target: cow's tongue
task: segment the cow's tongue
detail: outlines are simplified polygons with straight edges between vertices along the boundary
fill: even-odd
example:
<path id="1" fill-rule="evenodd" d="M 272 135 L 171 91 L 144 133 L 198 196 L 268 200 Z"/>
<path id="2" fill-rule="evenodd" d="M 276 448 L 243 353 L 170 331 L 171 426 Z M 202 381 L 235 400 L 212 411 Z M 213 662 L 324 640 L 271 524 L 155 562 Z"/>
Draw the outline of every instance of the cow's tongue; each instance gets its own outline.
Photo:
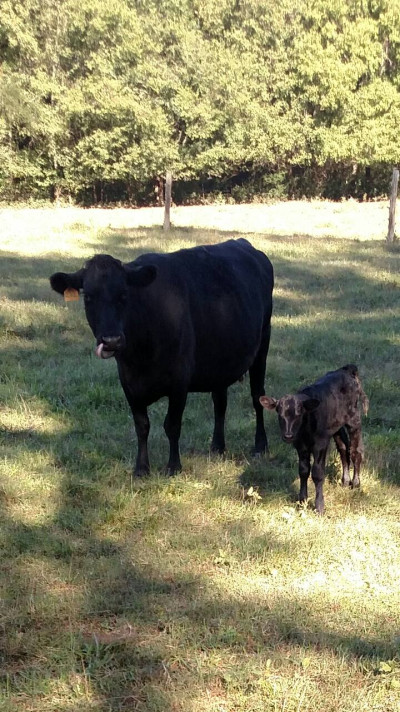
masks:
<path id="1" fill-rule="evenodd" d="M 110 351 L 104 350 L 104 345 L 105 344 L 101 343 L 96 347 L 96 353 L 97 357 L 104 359 L 106 359 L 110 358 L 114 355 L 114 351 Z"/>

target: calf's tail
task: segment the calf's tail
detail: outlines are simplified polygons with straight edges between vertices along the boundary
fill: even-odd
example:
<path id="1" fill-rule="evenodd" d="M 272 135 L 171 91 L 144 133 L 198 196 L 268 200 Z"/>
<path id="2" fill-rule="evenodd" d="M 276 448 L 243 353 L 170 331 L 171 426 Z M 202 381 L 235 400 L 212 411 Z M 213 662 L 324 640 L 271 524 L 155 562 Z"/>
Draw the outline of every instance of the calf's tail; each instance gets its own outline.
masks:
<path id="1" fill-rule="evenodd" d="M 354 376 L 358 386 L 358 399 L 361 404 L 363 413 L 366 415 L 368 413 L 369 405 L 369 400 L 366 394 L 363 389 L 362 384 L 357 372 Z"/>
<path id="2" fill-rule="evenodd" d="M 362 408 L 364 414 L 367 414 L 369 407 L 369 400 L 363 389 L 361 381 L 358 374 L 358 367 L 354 364 L 349 364 L 345 366 L 344 365 L 343 370 L 347 371 L 354 379 L 357 383 L 358 387 L 358 399 L 361 404 Z"/>
<path id="3" fill-rule="evenodd" d="M 360 380 L 359 382 L 359 397 L 362 407 L 363 413 L 366 414 L 368 413 L 369 405 L 369 400 L 363 389 Z"/>

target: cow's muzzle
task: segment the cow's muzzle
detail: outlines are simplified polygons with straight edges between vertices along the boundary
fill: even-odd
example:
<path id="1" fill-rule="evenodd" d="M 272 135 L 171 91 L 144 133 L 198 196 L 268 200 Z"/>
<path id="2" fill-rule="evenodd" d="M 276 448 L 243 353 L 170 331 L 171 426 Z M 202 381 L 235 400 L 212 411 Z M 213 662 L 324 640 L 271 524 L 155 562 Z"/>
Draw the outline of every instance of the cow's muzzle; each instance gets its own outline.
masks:
<path id="1" fill-rule="evenodd" d="M 118 352 L 122 349 L 124 344 L 124 340 L 123 336 L 118 336 L 114 337 L 102 337 L 96 348 L 96 354 L 99 358 L 106 359 L 113 357 Z"/>

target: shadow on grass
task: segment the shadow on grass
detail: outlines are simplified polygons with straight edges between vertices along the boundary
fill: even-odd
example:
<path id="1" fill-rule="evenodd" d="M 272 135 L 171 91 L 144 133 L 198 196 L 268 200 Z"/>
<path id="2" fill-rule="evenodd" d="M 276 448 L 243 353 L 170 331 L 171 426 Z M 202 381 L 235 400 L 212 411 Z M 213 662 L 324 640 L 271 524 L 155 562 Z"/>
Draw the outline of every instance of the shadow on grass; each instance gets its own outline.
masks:
<path id="1" fill-rule="evenodd" d="M 341 633 L 334 628 L 341 625 L 337 617 L 330 621 L 329 630 L 321 623 L 319 614 L 306 605 L 307 597 L 275 598 L 272 581 L 268 580 L 265 593 L 238 597 L 214 590 L 208 576 L 156 566 L 156 562 L 145 561 L 140 545 L 140 532 L 135 535 L 136 548 L 131 541 L 122 545 L 75 527 L 73 532 L 64 530 L 62 513 L 48 526 L 24 526 L 8 519 L 6 508 L 2 508 L 3 545 L 12 555 L 11 560 L 2 565 L 1 577 L 3 613 L 1 630 L 2 670 L 0 675 L 7 698 L 31 709 L 39 709 L 54 685 L 60 684 L 70 698 L 66 710 L 73 704 L 96 704 L 96 709 L 107 710 L 190 709 L 190 691 L 202 696 L 209 685 L 219 684 L 226 674 L 226 667 L 220 663 L 210 668 L 208 658 L 243 661 L 236 671 L 236 685 L 246 687 L 250 668 L 253 680 L 268 659 L 279 665 L 290 644 L 293 671 L 301 658 L 305 651 L 321 654 L 325 649 L 343 665 L 343 659 L 365 661 L 371 668 L 381 660 L 391 660 L 399 653 L 388 616 L 375 621 L 376 634 L 368 636 Z M 213 568 L 220 567 L 222 579 L 230 575 L 224 564 L 214 562 Z M 268 541 L 268 550 L 272 557 L 280 543 Z M 223 532 L 216 527 L 214 534 L 216 541 Z M 181 512 L 181 525 L 188 525 Z M 54 709 L 63 709 L 62 701 Z M 290 558 L 289 547 L 284 554 Z"/>

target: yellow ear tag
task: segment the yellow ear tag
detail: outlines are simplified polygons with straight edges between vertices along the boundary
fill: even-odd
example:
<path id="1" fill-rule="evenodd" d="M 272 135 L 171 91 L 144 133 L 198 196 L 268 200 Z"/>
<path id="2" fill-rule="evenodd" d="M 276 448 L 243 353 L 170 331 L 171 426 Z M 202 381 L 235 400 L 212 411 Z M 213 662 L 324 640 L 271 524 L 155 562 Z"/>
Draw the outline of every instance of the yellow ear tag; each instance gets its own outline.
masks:
<path id="1" fill-rule="evenodd" d="M 79 291 L 73 288 L 67 288 L 64 292 L 64 299 L 66 302 L 73 301 L 78 301 L 79 299 Z"/>

